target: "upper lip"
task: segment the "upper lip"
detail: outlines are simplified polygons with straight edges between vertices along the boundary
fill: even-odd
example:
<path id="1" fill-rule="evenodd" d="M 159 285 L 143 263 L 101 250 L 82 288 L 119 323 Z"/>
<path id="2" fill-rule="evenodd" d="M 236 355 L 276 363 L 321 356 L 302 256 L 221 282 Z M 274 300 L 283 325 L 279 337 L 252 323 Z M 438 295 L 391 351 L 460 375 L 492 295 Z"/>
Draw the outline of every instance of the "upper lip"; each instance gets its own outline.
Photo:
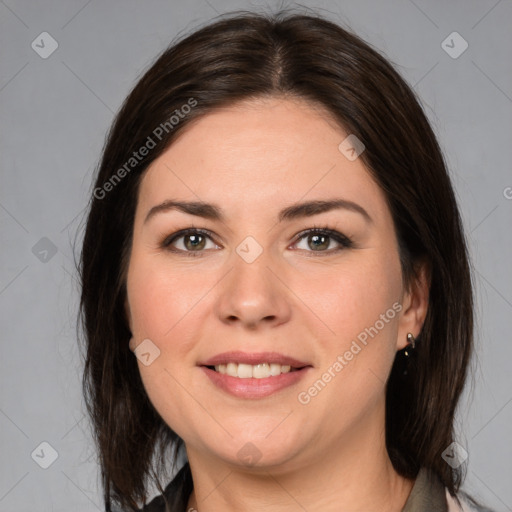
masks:
<path id="1" fill-rule="evenodd" d="M 230 363 L 239 363 L 253 365 L 264 363 L 271 363 L 284 365 L 288 365 L 294 368 L 301 368 L 306 366 L 310 366 L 308 363 L 300 361 L 294 358 L 275 352 L 266 352 L 250 353 L 239 351 L 231 351 L 218 354 L 198 364 L 201 366 L 213 366 Z"/>

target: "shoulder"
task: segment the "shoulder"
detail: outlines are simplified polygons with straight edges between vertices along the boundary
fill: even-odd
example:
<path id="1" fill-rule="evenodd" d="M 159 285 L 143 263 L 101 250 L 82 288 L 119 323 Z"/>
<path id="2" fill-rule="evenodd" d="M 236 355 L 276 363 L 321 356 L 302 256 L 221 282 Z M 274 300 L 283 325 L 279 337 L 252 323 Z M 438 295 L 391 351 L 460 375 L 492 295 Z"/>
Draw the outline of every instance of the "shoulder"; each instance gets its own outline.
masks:
<path id="1" fill-rule="evenodd" d="M 451 495 L 448 491 L 448 489 L 445 489 L 447 505 L 448 505 L 448 512 L 494 512 L 494 511 L 478 503 L 474 500 L 466 493 L 462 491 L 458 493 L 456 498 Z"/>

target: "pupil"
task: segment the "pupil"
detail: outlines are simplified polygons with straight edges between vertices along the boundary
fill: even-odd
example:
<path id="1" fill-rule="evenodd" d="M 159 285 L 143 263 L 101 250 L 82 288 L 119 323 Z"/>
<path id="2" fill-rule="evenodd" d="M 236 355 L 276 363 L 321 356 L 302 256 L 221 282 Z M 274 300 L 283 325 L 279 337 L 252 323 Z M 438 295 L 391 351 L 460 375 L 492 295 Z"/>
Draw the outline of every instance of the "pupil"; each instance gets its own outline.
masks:
<path id="1" fill-rule="evenodd" d="M 186 245 L 188 249 L 193 249 L 202 248 L 204 245 L 204 238 L 200 235 L 187 235 L 186 239 L 187 237 Z"/>
<path id="2" fill-rule="evenodd" d="M 328 236 L 322 235 L 312 235 L 311 238 L 313 244 L 312 248 L 316 249 L 321 248 L 327 248 L 329 244 L 328 242 L 329 238 Z M 319 242 L 321 243 L 316 243 Z"/>

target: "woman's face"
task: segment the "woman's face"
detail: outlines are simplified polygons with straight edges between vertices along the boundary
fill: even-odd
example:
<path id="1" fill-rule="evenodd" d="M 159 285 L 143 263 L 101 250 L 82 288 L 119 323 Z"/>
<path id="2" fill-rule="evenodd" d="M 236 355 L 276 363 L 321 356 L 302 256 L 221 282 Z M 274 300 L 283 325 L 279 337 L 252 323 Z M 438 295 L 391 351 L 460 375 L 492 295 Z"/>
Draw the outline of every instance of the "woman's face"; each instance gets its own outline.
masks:
<path id="1" fill-rule="evenodd" d="M 419 333 L 423 316 L 420 303 L 404 290 L 393 221 L 383 193 L 354 152 L 338 147 L 348 136 L 325 115 L 304 102 L 272 98 L 244 103 L 203 117 L 189 127 L 149 168 L 140 185 L 127 280 L 128 310 L 141 377 L 150 400 L 167 424 L 185 441 L 188 452 L 225 463 L 280 467 L 302 464 L 383 430 L 385 386 L 396 352 L 405 346 L 407 332 Z"/>

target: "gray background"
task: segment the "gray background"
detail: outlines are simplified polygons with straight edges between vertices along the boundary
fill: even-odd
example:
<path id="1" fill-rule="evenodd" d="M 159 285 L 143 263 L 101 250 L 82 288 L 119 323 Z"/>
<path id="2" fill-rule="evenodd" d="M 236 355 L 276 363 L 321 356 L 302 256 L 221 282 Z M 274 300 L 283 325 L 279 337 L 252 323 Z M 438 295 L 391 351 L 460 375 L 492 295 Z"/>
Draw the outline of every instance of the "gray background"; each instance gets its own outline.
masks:
<path id="1" fill-rule="evenodd" d="M 1 463 L 0 468 L 0 511 L 101 511 L 95 456 L 80 394 L 81 364 L 74 335 L 78 293 L 74 273 L 72 244 L 80 225 L 103 140 L 115 112 L 147 64 L 178 34 L 198 27 L 220 13 L 238 9 L 276 9 L 277 3 L 216 0 L 167 1 L 59 0 L 39 2 L 0 0 L 0 49 L 1 155 L 0 223 L 1 227 L 0 294 L 1 321 L 0 402 Z M 510 261 L 512 242 L 512 91 L 512 1 L 506 0 L 433 2 L 400 0 L 386 1 L 303 1 L 334 21 L 347 25 L 389 57 L 419 94 L 446 155 L 461 206 L 474 265 L 478 323 L 474 379 L 468 386 L 458 419 L 459 442 L 470 454 L 465 488 L 499 511 L 512 510 L 512 413 L 511 358 L 512 275 Z M 455 30 L 470 44 L 459 58 L 452 58 L 440 44 Z M 45 30 L 58 42 L 58 49 L 44 60 L 30 45 Z M 59 455 L 47 470 L 37 465 L 52 462 L 50 449 L 38 446 L 46 440 Z M 460 41 L 449 44 L 459 50 Z"/>

